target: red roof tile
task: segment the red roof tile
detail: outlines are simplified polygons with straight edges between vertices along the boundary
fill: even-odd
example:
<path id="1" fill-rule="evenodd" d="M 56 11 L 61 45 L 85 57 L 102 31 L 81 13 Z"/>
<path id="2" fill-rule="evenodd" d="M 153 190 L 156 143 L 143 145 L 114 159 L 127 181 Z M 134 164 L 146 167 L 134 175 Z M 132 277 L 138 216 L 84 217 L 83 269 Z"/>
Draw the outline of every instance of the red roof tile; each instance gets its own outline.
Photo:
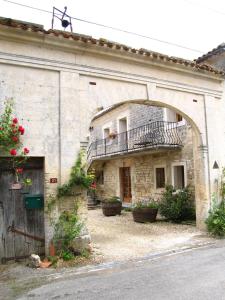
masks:
<path id="1" fill-rule="evenodd" d="M 96 39 L 89 36 L 76 33 L 72 33 L 63 31 L 50 29 L 46 31 L 42 25 L 20 21 L 8 18 L 0 18 L 0 25 L 11 27 L 26 31 L 30 31 L 44 34 L 49 35 L 53 35 L 57 37 L 63 37 L 63 38 L 81 42 L 84 43 L 91 43 L 97 46 L 104 47 L 109 47 L 107 48 L 118 50 L 122 52 L 129 52 L 138 55 L 142 56 L 149 57 L 156 60 L 165 62 L 171 62 L 178 65 L 182 65 L 196 70 L 200 70 L 209 72 L 221 76 L 225 76 L 224 72 L 216 69 L 204 64 L 199 64 L 201 57 L 195 61 L 186 60 L 184 59 L 166 55 L 156 52 L 144 49 L 143 48 L 139 49 L 135 49 L 125 45 L 114 42 L 104 39 Z"/>

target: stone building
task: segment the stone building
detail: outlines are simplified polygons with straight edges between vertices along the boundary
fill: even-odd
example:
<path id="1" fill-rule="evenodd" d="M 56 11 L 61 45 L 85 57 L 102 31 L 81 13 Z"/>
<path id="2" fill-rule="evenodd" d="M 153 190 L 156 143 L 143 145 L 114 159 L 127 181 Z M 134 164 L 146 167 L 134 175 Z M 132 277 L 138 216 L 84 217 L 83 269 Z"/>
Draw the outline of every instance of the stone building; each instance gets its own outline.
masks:
<path id="1" fill-rule="evenodd" d="M 193 146 L 192 143 L 192 128 L 182 116 L 167 108 L 156 107 L 137 104 L 123 104 L 121 105 L 115 105 L 99 112 L 94 117 L 90 125 L 90 143 L 88 151 L 88 155 L 89 167 L 95 169 L 97 180 L 97 187 L 96 194 L 98 201 L 111 196 L 117 196 L 121 198 L 125 206 L 135 202 L 152 197 L 159 198 L 166 185 L 172 185 L 177 189 L 181 189 L 187 186 L 194 186 Z"/>
<path id="2" fill-rule="evenodd" d="M 57 187 L 67 181 L 80 148 L 87 143 L 90 125 L 93 115 L 101 108 L 105 109 L 111 106 L 122 104 L 141 104 L 168 108 L 181 115 L 190 125 L 192 129 L 193 161 L 197 224 L 198 228 L 205 228 L 205 220 L 210 206 L 212 193 L 217 191 L 219 174 L 213 167 L 215 160 L 221 169 L 225 164 L 224 150 L 225 146 L 225 122 L 224 72 L 205 64 L 170 56 L 144 49 L 134 49 L 125 45 L 102 39 L 96 39 L 85 35 L 56 30 L 46 30 L 40 25 L 0 17 L 0 114 L 3 109 L 3 103 L 6 98 L 13 98 L 15 102 L 15 110 L 18 117 L 27 129 L 27 133 L 24 137 L 24 142 L 30 150 L 30 156 L 39 162 L 41 183 L 44 196 L 44 209 L 48 207 L 49 201 L 56 195 Z M 53 230 L 48 213 L 43 213 L 43 221 L 45 247 L 46 253 L 53 234 Z M 5 208 L 0 198 L 0 218 L 4 217 Z M 57 217 L 60 210 L 56 205 L 53 215 Z M 135 184 L 144 186 L 145 182 L 139 179 Z M 4 231 L 3 236 L 12 234 L 2 227 Z M 0 178 L 0 184 L 1 188 L 6 186 Z M 10 201 L 4 198 L 4 204 L 9 205 Z M 143 156 L 143 166 L 147 156 Z M 2 247 L 2 242 L 0 242 L 0 254 Z M 149 183 L 154 181 L 149 177 Z"/>

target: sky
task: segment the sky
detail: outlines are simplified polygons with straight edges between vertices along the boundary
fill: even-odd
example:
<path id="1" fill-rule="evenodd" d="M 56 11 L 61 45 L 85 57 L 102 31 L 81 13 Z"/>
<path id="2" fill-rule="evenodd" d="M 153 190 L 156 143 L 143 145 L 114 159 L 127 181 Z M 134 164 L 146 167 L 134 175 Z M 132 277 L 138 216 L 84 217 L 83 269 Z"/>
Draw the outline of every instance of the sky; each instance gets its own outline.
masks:
<path id="1" fill-rule="evenodd" d="M 143 48 L 173 56 L 182 57 L 188 59 L 194 59 L 211 50 L 223 42 L 225 42 L 224 34 L 225 30 L 225 0 L 139 0 L 46 0 L 11 0 L 18 3 L 50 11 L 55 7 L 63 11 L 67 5 L 67 12 L 70 16 L 118 28 L 168 42 L 181 45 L 188 48 L 194 49 L 195 51 L 190 50 L 149 39 L 108 29 L 76 20 L 72 20 L 73 31 L 77 33 L 89 35 L 96 38 L 103 38 L 124 44 L 136 48 Z M 0 16 L 41 24 L 47 29 L 51 29 L 52 14 L 38 11 L 11 3 L 4 0 L 0 0 Z M 55 29 L 62 29 L 60 22 L 56 19 L 55 24 Z"/>

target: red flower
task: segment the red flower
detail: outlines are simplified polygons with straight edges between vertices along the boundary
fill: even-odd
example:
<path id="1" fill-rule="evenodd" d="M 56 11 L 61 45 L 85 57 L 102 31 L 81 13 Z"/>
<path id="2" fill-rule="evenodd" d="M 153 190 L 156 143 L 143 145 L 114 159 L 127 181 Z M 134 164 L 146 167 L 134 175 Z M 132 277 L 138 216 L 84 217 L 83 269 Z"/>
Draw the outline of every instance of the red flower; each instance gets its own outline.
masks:
<path id="1" fill-rule="evenodd" d="M 16 173 L 21 174 L 23 173 L 23 168 L 17 168 L 16 171 Z"/>
<path id="2" fill-rule="evenodd" d="M 5 128 L 1 127 L 0 126 L 0 130 L 3 130 Z"/>
<path id="3" fill-rule="evenodd" d="M 12 139 L 14 142 L 18 142 L 18 137 L 14 136 L 13 135 Z"/>
<path id="4" fill-rule="evenodd" d="M 29 153 L 29 149 L 28 148 L 24 148 L 24 154 L 28 154 Z"/>
<path id="5" fill-rule="evenodd" d="M 14 124 L 17 124 L 18 123 L 18 119 L 16 118 L 14 118 L 13 121 Z"/>
<path id="6" fill-rule="evenodd" d="M 91 189 L 96 189 L 96 182 L 93 182 L 90 186 Z"/>
<path id="7" fill-rule="evenodd" d="M 11 127 L 15 128 L 13 127 L 17 126 L 15 124 L 11 124 Z"/>
<path id="8" fill-rule="evenodd" d="M 16 132 L 17 134 L 17 130 L 15 128 L 12 132 L 15 134 Z"/>
<path id="9" fill-rule="evenodd" d="M 11 155 L 14 156 L 18 153 L 17 152 L 16 149 L 11 149 L 10 152 Z"/>
<path id="10" fill-rule="evenodd" d="M 24 134 L 25 130 L 22 126 L 19 126 L 18 130 L 21 134 L 22 136 Z"/>

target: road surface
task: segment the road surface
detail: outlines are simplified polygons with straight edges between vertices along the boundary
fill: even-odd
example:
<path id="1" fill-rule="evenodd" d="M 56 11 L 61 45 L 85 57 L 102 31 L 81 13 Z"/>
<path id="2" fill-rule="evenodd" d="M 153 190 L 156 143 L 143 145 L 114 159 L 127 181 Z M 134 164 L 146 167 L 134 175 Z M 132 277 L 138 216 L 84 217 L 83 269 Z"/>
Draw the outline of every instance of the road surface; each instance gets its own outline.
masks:
<path id="1" fill-rule="evenodd" d="M 177 253 L 168 253 L 163 255 L 146 258 L 139 261 L 112 265 L 101 270 L 94 269 L 82 274 L 71 274 L 70 277 L 57 279 L 56 281 L 31 291 L 19 299 L 30 299 L 34 300 L 39 299 L 70 299 L 77 300 L 82 299 L 87 300 L 114 299 L 133 300 L 152 299 L 156 300 L 160 299 L 171 300 L 189 300 L 193 299 L 200 300 L 220 300 L 225 299 L 225 241 L 220 241 L 215 244 L 201 247 L 196 249 L 192 249 L 181 251 Z"/>

